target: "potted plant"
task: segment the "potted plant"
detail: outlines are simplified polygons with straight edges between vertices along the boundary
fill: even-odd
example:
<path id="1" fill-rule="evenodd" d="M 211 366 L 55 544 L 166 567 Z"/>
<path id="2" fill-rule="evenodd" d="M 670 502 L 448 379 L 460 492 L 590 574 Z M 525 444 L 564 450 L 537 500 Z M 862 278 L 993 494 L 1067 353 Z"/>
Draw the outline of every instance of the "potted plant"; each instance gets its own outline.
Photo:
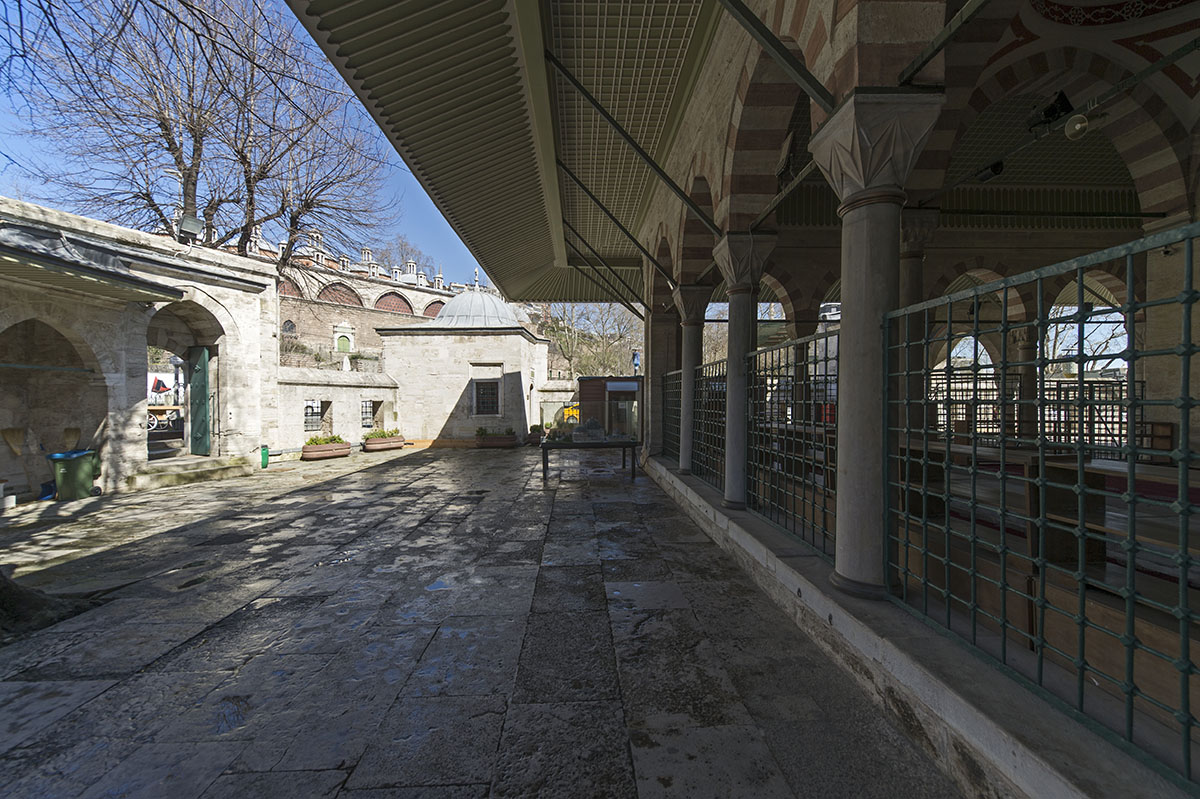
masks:
<path id="1" fill-rule="evenodd" d="M 539 424 L 530 425 L 529 431 L 529 435 L 526 443 L 530 445 L 535 445 L 539 443 L 545 433 L 543 426 Z"/>
<path id="2" fill-rule="evenodd" d="M 517 437 L 514 430 L 510 427 L 503 433 L 494 433 L 483 427 L 479 427 L 476 431 L 476 448 L 510 448 L 518 445 Z"/>
<path id="3" fill-rule="evenodd" d="M 368 452 L 381 451 L 402 448 L 407 442 L 398 429 L 389 430 L 371 430 L 363 436 L 363 443 L 362 450 Z"/>
<path id="4" fill-rule="evenodd" d="M 317 460 L 348 456 L 350 452 L 350 444 L 346 442 L 338 435 L 316 436 L 309 439 L 302 448 L 301 460 Z"/>

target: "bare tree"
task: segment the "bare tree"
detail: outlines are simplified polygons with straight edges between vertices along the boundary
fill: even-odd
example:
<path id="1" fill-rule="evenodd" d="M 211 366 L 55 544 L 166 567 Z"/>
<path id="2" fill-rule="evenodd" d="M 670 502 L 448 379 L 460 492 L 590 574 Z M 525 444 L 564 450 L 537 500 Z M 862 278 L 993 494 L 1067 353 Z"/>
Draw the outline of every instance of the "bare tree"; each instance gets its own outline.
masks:
<path id="1" fill-rule="evenodd" d="M 380 261 L 395 266 L 400 266 L 410 260 L 416 263 L 418 270 L 431 275 L 435 267 L 433 258 L 423 251 L 404 234 L 398 234 L 385 242 L 380 249 Z"/>
<path id="2" fill-rule="evenodd" d="M 181 236 L 182 220 L 198 219 L 203 228 L 199 244 L 234 248 L 245 255 L 256 251 L 260 239 L 286 242 L 277 257 L 285 265 L 305 230 L 321 229 L 330 243 L 351 246 L 368 238 L 375 225 L 389 218 L 393 205 L 380 199 L 386 152 L 365 114 L 290 16 L 262 6 L 260 0 L 133 0 L 60 5 L 50 0 L 21 0 L 17 8 L 37 24 L 14 27 L 14 17 L 4 19 L 10 39 L 24 30 L 22 61 L 0 64 L 11 95 L 14 85 L 28 104 L 29 133 L 53 144 L 55 161 L 27 168 L 81 212 L 130 226 Z M 25 81 L 18 84 L 14 71 L 20 64 Z"/>
<path id="3" fill-rule="evenodd" d="M 611 303 L 546 303 L 539 308 L 541 334 L 550 339 L 568 365 L 573 376 L 588 375 L 615 375 L 626 374 L 632 370 L 631 356 L 633 351 L 640 348 L 642 339 L 642 323 L 623 306 Z"/>

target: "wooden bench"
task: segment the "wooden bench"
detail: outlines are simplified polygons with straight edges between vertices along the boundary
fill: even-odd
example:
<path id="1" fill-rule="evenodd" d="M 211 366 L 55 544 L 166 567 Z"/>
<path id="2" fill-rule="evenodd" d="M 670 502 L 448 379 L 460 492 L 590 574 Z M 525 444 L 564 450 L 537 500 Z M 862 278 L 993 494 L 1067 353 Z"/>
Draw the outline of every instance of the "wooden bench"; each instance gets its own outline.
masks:
<path id="1" fill-rule="evenodd" d="M 541 444 L 542 458 L 543 480 L 548 479 L 548 455 L 550 450 L 585 449 L 622 449 L 622 469 L 625 469 L 626 451 L 630 451 L 630 475 L 632 479 L 636 477 L 637 450 L 640 445 L 639 441 L 585 441 L 581 442 L 567 441 L 553 441 L 543 440 Z"/>

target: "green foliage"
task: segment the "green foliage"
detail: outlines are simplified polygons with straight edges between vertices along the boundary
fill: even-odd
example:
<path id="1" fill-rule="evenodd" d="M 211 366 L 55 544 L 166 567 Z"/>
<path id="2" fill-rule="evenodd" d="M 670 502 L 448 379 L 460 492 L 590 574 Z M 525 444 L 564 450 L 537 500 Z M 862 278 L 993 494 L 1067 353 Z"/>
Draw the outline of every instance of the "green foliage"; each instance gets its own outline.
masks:
<path id="1" fill-rule="evenodd" d="M 364 440 L 381 438 L 396 437 L 400 436 L 400 431 L 396 429 L 385 430 L 379 429 L 369 431 L 363 437 Z"/>
<path id="2" fill-rule="evenodd" d="M 543 433 L 543 426 L 539 424 L 535 424 L 530 426 L 529 430 L 530 434 L 539 435 Z"/>
<path id="3" fill-rule="evenodd" d="M 346 443 L 340 435 L 335 434 L 328 436 L 314 436 L 305 442 L 305 446 L 314 446 L 339 443 Z"/>
<path id="4" fill-rule="evenodd" d="M 481 426 L 476 429 L 475 433 L 477 437 L 485 437 L 491 434 L 487 428 Z"/>
<path id="5" fill-rule="evenodd" d="M 506 435 L 515 435 L 515 431 L 512 427 L 507 427 L 504 433 Z"/>

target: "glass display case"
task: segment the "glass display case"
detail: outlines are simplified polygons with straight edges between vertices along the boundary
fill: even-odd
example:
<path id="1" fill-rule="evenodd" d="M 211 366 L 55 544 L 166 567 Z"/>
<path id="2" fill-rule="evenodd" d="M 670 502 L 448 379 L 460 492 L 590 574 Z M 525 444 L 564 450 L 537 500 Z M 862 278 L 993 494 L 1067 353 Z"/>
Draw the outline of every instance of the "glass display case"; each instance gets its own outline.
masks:
<path id="1" fill-rule="evenodd" d="M 576 400 L 561 402 L 540 402 L 540 420 L 545 438 L 553 442 L 575 442 L 640 441 L 640 426 L 639 404 L 636 397 L 610 397 L 599 402 L 589 403 Z"/>

